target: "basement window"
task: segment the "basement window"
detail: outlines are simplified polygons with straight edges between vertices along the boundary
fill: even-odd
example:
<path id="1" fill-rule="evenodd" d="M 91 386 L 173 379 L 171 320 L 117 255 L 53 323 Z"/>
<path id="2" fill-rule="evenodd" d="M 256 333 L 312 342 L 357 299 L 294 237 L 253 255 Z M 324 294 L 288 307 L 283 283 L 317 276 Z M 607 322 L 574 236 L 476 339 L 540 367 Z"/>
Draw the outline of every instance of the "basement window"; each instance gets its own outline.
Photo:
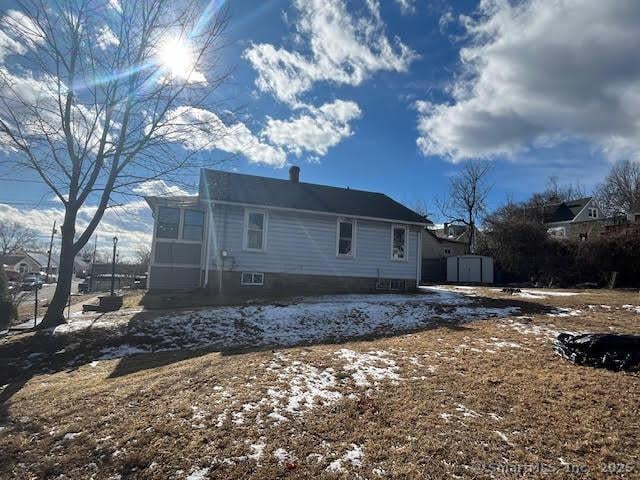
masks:
<path id="1" fill-rule="evenodd" d="M 246 272 L 242 272 L 241 277 L 241 285 L 264 285 L 264 273 Z"/>

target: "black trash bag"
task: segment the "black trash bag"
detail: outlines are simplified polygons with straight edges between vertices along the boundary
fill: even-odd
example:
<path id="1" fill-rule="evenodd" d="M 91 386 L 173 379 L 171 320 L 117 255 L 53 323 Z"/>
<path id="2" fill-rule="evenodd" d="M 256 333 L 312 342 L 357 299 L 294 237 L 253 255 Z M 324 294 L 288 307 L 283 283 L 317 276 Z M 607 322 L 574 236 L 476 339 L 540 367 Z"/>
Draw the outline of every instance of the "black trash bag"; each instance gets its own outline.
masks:
<path id="1" fill-rule="evenodd" d="M 561 333 L 554 342 L 554 351 L 563 357 L 578 365 L 589 366 L 597 368 L 604 368 L 615 371 L 633 371 L 640 370 L 640 336 L 611 334 L 582 334 L 578 335 Z"/>

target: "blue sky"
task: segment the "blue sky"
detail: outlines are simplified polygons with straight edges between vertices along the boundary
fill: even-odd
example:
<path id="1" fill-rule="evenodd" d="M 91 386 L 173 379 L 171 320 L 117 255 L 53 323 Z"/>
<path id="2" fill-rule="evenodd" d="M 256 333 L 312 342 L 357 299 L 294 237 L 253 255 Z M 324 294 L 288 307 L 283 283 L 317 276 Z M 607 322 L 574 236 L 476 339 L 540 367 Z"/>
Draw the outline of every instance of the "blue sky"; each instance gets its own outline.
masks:
<path id="1" fill-rule="evenodd" d="M 637 115 L 640 111 L 639 74 L 634 55 L 640 43 L 635 21 L 640 18 L 638 2 L 622 1 L 607 9 L 600 1 L 550 0 L 501 1 L 387 0 L 273 0 L 269 1 L 235 0 L 229 2 L 231 22 L 226 33 L 232 44 L 224 50 L 222 63 L 234 72 L 232 79 L 218 94 L 233 109 L 239 109 L 235 118 L 265 150 L 261 156 L 242 145 L 206 151 L 212 163 L 233 153 L 239 154 L 223 168 L 259 175 L 285 177 L 290 163 L 300 165 L 302 181 L 384 192 L 409 206 L 422 202 L 433 206 L 433 198 L 445 195 L 449 179 L 466 159 L 487 158 L 495 160 L 490 208 L 508 199 L 523 199 L 543 187 L 551 175 L 566 183 L 578 182 L 589 191 L 605 176 L 612 163 L 622 158 L 637 158 Z M 32 214 L 35 204 L 49 216 L 57 207 L 50 193 L 32 178 L 4 176 L 0 181 L 0 220 L 3 202 L 13 208 L 4 218 L 15 218 L 16 210 L 30 213 L 24 217 L 41 224 Z M 103 238 L 117 231 L 137 230 L 143 233 L 130 239 L 132 245 L 148 236 L 148 213 L 138 204 L 131 215 L 124 211 L 112 218 Z M 342 34 L 348 51 L 341 57 L 321 49 Z M 293 56 L 300 62 L 284 73 L 277 61 Z M 278 79 L 285 75 L 287 81 L 273 88 L 260 83 L 260 79 Z M 340 21 L 318 13 L 339 12 Z M 196 176 L 184 176 L 184 182 L 196 185 Z M 305 86 L 293 89 L 298 80 Z"/>

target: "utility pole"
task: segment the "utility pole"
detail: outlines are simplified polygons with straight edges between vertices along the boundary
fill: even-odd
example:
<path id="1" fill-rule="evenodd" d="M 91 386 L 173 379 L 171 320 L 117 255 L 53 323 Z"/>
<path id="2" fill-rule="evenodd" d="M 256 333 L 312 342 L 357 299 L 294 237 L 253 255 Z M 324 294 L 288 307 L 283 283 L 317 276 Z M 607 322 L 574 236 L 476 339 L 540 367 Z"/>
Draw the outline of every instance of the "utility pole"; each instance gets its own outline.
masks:
<path id="1" fill-rule="evenodd" d="M 49 283 L 50 268 L 51 262 L 52 248 L 53 244 L 54 236 L 56 233 L 56 222 L 54 219 L 54 222 L 51 235 L 49 248 L 48 253 L 48 257 L 46 271 L 46 283 Z"/>
<path id="2" fill-rule="evenodd" d="M 97 246 L 98 236 L 96 233 L 94 240 L 94 246 L 92 258 L 90 274 L 89 279 L 89 292 L 93 292 L 94 274 L 94 267 L 96 260 Z"/>
<path id="3" fill-rule="evenodd" d="M 111 284 L 110 295 L 113 297 L 115 294 L 115 279 L 116 257 L 116 253 L 118 238 L 114 236 L 113 241 L 113 250 L 112 265 L 111 280 Z"/>

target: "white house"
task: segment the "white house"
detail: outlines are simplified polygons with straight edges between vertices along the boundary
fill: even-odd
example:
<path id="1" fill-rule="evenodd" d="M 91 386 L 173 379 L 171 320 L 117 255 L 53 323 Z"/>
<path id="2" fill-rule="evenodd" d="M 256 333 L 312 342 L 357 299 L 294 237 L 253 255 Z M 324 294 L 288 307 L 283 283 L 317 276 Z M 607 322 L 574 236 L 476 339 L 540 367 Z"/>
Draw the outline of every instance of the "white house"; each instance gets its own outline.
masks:
<path id="1" fill-rule="evenodd" d="M 149 272 L 149 288 L 153 290 L 185 290 L 203 288 L 228 295 L 286 295 L 327 292 L 366 292 L 378 290 L 415 290 L 420 278 L 422 234 L 428 220 L 384 194 L 299 182 L 299 168 L 294 166 L 289 170 L 289 179 L 278 179 L 212 170 L 202 170 L 198 195 L 187 197 L 146 197 L 154 218 L 151 262 Z"/>

